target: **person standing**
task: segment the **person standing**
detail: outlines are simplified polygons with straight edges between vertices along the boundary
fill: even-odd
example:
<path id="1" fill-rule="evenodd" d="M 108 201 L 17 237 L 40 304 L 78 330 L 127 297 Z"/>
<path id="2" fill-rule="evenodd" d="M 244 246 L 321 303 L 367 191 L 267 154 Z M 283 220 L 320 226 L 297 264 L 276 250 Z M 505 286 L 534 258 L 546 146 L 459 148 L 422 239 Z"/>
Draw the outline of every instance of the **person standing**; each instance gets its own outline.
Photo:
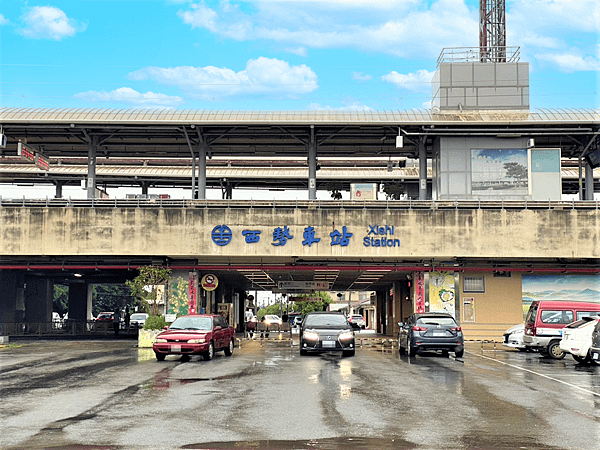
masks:
<path id="1" fill-rule="evenodd" d="M 124 318 L 125 322 L 125 327 L 128 331 L 129 330 L 130 324 L 130 319 L 131 315 L 128 306 L 126 306 L 125 310 L 125 314 Z"/>
<path id="2" fill-rule="evenodd" d="M 120 324 L 120 312 L 118 308 L 116 308 L 113 314 L 113 325 L 115 336 L 118 336 L 119 332 Z"/>

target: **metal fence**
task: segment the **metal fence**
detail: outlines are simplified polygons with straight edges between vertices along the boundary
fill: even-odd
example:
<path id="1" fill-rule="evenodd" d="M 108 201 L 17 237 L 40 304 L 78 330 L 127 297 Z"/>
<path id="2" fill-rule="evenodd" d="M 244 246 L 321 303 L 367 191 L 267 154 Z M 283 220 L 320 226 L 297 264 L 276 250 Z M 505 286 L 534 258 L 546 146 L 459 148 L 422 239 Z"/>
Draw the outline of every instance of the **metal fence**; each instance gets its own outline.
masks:
<path id="1" fill-rule="evenodd" d="M 559 209 L 598 210 L 600 206 L 600 202 L 596 200 L 546 201 L 514 200 L 404 200 L 392 201 L 374 200 L 370 201 L 362 200 L 217 200 L 153 199 L 37 199 L 4 199 L 0 198 L 0 207 L 11 208 L 17 207 L 38 208 L 164 208 L 179 209 L 193 208 L 216 209 L 244 209 L 248 208 L 265 209 L 412 209 L 484 209 L 488 210 L 509 209 L 513 210 L 540 209 Z"/>

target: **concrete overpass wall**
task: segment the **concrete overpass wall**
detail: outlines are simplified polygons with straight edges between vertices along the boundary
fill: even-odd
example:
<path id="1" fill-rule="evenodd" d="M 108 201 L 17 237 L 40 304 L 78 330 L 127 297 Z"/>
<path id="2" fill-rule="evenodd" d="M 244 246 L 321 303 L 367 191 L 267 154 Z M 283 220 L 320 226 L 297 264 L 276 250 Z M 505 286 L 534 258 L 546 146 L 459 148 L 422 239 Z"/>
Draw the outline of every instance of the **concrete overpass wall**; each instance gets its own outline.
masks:
<path id="1" fill-rule="evenodd" d="M 439 259 L 457 257 L 512 258 L 600 258 L 600 214 L 598 210 L 554 209 L 487 210 L 483 209 L 314 209 L 278 208 L 267 209 L 249 208 L 133 208 L 81 207 L 61 208 L 1 207 L 0 212 L 0 254 L 5 256 L 86 255 L 104 256 L 125 255 L 163 255 L 176 258 L 210 258 L 211 262 L 234 261 L 238 259 L 290 257 L 328 259 L 375 258 L 382 261 L 403 258 L 433 258 Z M 223 225 L 231 231 L 231 240 L 225 245 L 218 245 L 213 238 L 214 228 Z M 257 242 L 248 242 L 244 231 L 260 231 Z M 308 227 L 313 227 L 314 235 L 306 234 Z M 307 244 L 311 236 L 320 241 Z M 227 241 L 227 232 L 219 237 Z M 282 239 L 286 232 L 290 239 Z"/>

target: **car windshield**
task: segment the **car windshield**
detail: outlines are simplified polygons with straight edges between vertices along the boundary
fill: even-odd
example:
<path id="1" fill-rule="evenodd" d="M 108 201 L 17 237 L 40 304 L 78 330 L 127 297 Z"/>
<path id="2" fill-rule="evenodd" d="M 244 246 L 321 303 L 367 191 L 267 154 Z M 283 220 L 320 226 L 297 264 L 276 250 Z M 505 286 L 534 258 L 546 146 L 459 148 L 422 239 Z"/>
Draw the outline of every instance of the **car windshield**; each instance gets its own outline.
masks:
<path id="1" fill-rule="evenodd" d="M 146 318 L 146 315 L 144 314 L 133 314 L 132 316 L 131 314 L 131 319 L 134 320 L 142 320 Z"/>
<path id="2" fill-rule="evenodd" d="M 212 330 L 212 319 L 209 317 L 181 317 L 177 318 L 169 328 L 171 330 Z"/>
<path id="3" fill-rule="evenodd" d="M 305 326 L 338 326 L 347 325 L 347 320 L 343 315 L 339 314 L 315 314 L 307 317 L 305 322 Z"/>
<path id="4" fill-rule="evenodd" d="M 453 318 L 449 317 L 424 317 L 418 319 L 416 323 L 419 325 L 452 326 L 456 326 L 456 323 Z"/>

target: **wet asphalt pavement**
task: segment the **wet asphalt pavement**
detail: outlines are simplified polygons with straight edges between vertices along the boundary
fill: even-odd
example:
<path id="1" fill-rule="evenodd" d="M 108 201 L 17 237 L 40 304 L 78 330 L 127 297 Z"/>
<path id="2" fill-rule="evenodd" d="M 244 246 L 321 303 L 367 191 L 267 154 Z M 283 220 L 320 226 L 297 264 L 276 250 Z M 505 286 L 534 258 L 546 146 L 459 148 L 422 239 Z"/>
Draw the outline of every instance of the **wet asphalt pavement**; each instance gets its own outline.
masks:
<path id="1" fill-rule="evenodd" d="M 506 351 L 489 344 L 468 343 L 465 357 L 459 360 L 433 353 L 415 357 L 399 356 L 396 348 L 358 348 L 355 357 L 344 358 L 334 353 L 301 357 L 297 348 L 281 343 L 243 342 L 230 358 L 218 352 L 211 362 L 194 356 L 188 363 L 173 355 L 157 363 L 151 349 L 136 349 L 134 341 L 23 341 L 15 347 L 0 348 L 0 449 L 328 449 L 600 449 L 600 367 L 579 365 L 568 355 L 562 362 L 543 358 L 536 354 Z"/>

